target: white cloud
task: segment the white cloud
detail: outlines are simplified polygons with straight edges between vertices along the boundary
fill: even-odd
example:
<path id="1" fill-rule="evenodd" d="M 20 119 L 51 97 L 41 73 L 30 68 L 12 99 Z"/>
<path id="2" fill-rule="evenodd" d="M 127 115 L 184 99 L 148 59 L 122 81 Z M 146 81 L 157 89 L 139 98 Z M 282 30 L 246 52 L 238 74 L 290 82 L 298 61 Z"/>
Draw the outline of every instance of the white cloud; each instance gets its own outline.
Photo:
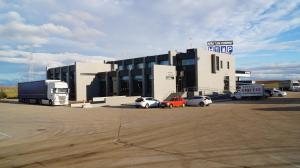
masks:
<path id="1" fill-rule="evenodd" d="M 16 21 L 21 22 L 25 20 L 20 14 L 14 11 L 9 11 L 11 12 L 5 13 L 0 15 L 0 20 L 1 18 L 2 22 L 7 22 Z M 0 3 L 1 5 L 1 1 Z"/>
<path id="2" fill-rule="evenodd" d="M 72 38 L 81 41 L 94 41 L 104 36 L 106 34 L 105 33 L 99 30 L 101 19 L 89 13 L 81 11 L 71 11 L 68 13 L 58 13 L 51 16 L 50 17 L 52 20 L 61 24 L 68 26 L 72 31 Z M 98 26 L 98 29 L 93 27 L 93 25 Z"/>
<path id="3" fill-rule="evenodd" d="M 18 22 L 13 22 L 2 25 L 0 25 L 0 35 L 3 41 L 3 39 L 4 39 L 18 43 L 37 44 L 45 44 L 48 40 L 49 36 L 59 35 L 64 36 L 68 36 L 70 33 L 69 29 L 62 26 L 60 26 L 52 24 L 34 25 L 26 24 Z"/>
<path id="4" fill-rule="evenodd" d="M 0 15 L 1 18 L 5 18 L 4 24 L 0 24 L 0 32 L 1 40 L 7 40 L 11 42 L 12 43 L 13 42 L 17 44 L 20 43 L 24 43 L 30 45 L 39 45 L 47 43 L 50 36 L 66 36 L 64 37 L 70 36 L 71 32 L 68 28 L 58 25 L 56 25 L 52 23 L 48 23 L 40 25 L 28 24 L 24 23 L 25 19 L 22 18 L 19 13 L 12 11 L 14 12 L 10 12 L 6 13 Z"/>
<path id="5" fill-rule="evenodd" d="M 253 66 L 248 68 L 252 73 L 253 80 L 254 79 L 291 79 L 300 80 L 300 62 L 292 63 L 294 62 L 289 62 L 287 63 L 283 63 L 279 64 L 271 63 L 258 66 Z"/>
<path id="6" fill-rule="evenodd" d="M 110 60 L 112 59 L 100 56 L 91 56 L 83 55 L 76 53 L 34 53 L 25 51 L 15 50 L 0 50 L 0 61 L 21 64 L 28 64 L 38 68 L 45 68 L 46 66 L 50 67 L 67 65 L 69 64 L 73 64 L 75 61 L 87 63 L 88 62 L 102 62 L 105 60 Z"/>

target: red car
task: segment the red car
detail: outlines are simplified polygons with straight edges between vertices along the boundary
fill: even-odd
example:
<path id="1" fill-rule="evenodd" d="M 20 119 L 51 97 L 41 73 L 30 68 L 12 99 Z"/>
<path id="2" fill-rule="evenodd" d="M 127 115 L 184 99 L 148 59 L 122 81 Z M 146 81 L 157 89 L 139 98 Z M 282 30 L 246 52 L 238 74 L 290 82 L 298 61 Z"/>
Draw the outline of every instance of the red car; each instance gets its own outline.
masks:
<path id="1" fill-rule="evenodd" d="M 174 107 L 185 107 L 186 103 L 186 100 L 181 97 L 174 97 L 170 99 L 171 100 L 161 102 L 161 107 L 164 107 L 162 108 L 167 107 L 171 108 Z"/>

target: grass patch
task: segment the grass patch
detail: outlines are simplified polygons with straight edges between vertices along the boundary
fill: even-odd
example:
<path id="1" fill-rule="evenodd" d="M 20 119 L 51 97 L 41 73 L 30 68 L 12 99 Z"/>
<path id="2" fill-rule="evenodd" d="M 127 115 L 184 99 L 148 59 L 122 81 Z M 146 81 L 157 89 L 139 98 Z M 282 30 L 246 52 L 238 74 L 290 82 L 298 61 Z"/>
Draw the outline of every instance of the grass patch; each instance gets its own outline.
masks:
<path id="1" fill-rule="evenodd" d="M 18 90 L 16 86 L 0 86 L 0 96 L 1 96 L 0 98 L 17 98 L 18 96 Z"/>

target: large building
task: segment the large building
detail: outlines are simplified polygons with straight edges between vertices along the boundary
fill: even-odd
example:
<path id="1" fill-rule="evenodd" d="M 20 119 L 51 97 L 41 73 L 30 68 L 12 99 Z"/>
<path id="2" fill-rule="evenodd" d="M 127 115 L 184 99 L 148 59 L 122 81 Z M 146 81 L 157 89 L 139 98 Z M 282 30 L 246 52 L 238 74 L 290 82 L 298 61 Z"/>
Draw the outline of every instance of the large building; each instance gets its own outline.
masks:
<path id="1" fill-rule="evenodd" d="M 101 97 L 125 95 L 128 96 L 152 96 L 162 101 L 171 94 L 176 92 L 181 93 L 187 92 L 191 95 L 198 95 L 215 93 L 232 92 L 236 90 L 235 75 L 235 60 L 232 55 L 207 51 L 200 49 L 189 49 L 185 52 L 180 52 L 170 51 L 166 54 L 127 59 L 100 63 L 92 66 L 87 65 L 81 68 L 81 64 L 77 63 L 74 65 L 63 67 L 51 68 L 47 70 L 47 79 L 60 79 L 69 83 L 73 100 L 88 100 L 94 97 Z M 67 75 L 69 71 L 71 74 Z"/>

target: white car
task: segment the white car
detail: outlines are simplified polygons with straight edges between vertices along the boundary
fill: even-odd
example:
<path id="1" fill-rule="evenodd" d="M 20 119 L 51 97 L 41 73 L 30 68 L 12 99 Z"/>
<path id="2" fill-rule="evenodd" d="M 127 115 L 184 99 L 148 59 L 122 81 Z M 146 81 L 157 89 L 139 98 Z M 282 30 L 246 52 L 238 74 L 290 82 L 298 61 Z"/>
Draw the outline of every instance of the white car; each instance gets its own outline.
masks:
<path id="1" fill-rule="evenodd" d="M 191 106 L 202 106 L 200 107 L 208 106 L 213 103 L 212 102 L 212 101 L 210 97 L 204 96 L 195 96 L 189 99 L 187 99 L 186 104 L 186 105 Z"/>
<path id="2" fill-rule="evenodd" d="M 160 107 L 160 101 L 157 100 L 152 97 L 143 97 L 136 99 L 135 103 L 135 107 L 137 108 L 141 107 L 145 108 L 154 107 Z"/>
<path id="3" fill-rule="evenodd" d="M 285 96 L 288 94 L 286 92 L 275 89 L 272 91 L 272 96 L 276 96 L 281 97 Z"/>

